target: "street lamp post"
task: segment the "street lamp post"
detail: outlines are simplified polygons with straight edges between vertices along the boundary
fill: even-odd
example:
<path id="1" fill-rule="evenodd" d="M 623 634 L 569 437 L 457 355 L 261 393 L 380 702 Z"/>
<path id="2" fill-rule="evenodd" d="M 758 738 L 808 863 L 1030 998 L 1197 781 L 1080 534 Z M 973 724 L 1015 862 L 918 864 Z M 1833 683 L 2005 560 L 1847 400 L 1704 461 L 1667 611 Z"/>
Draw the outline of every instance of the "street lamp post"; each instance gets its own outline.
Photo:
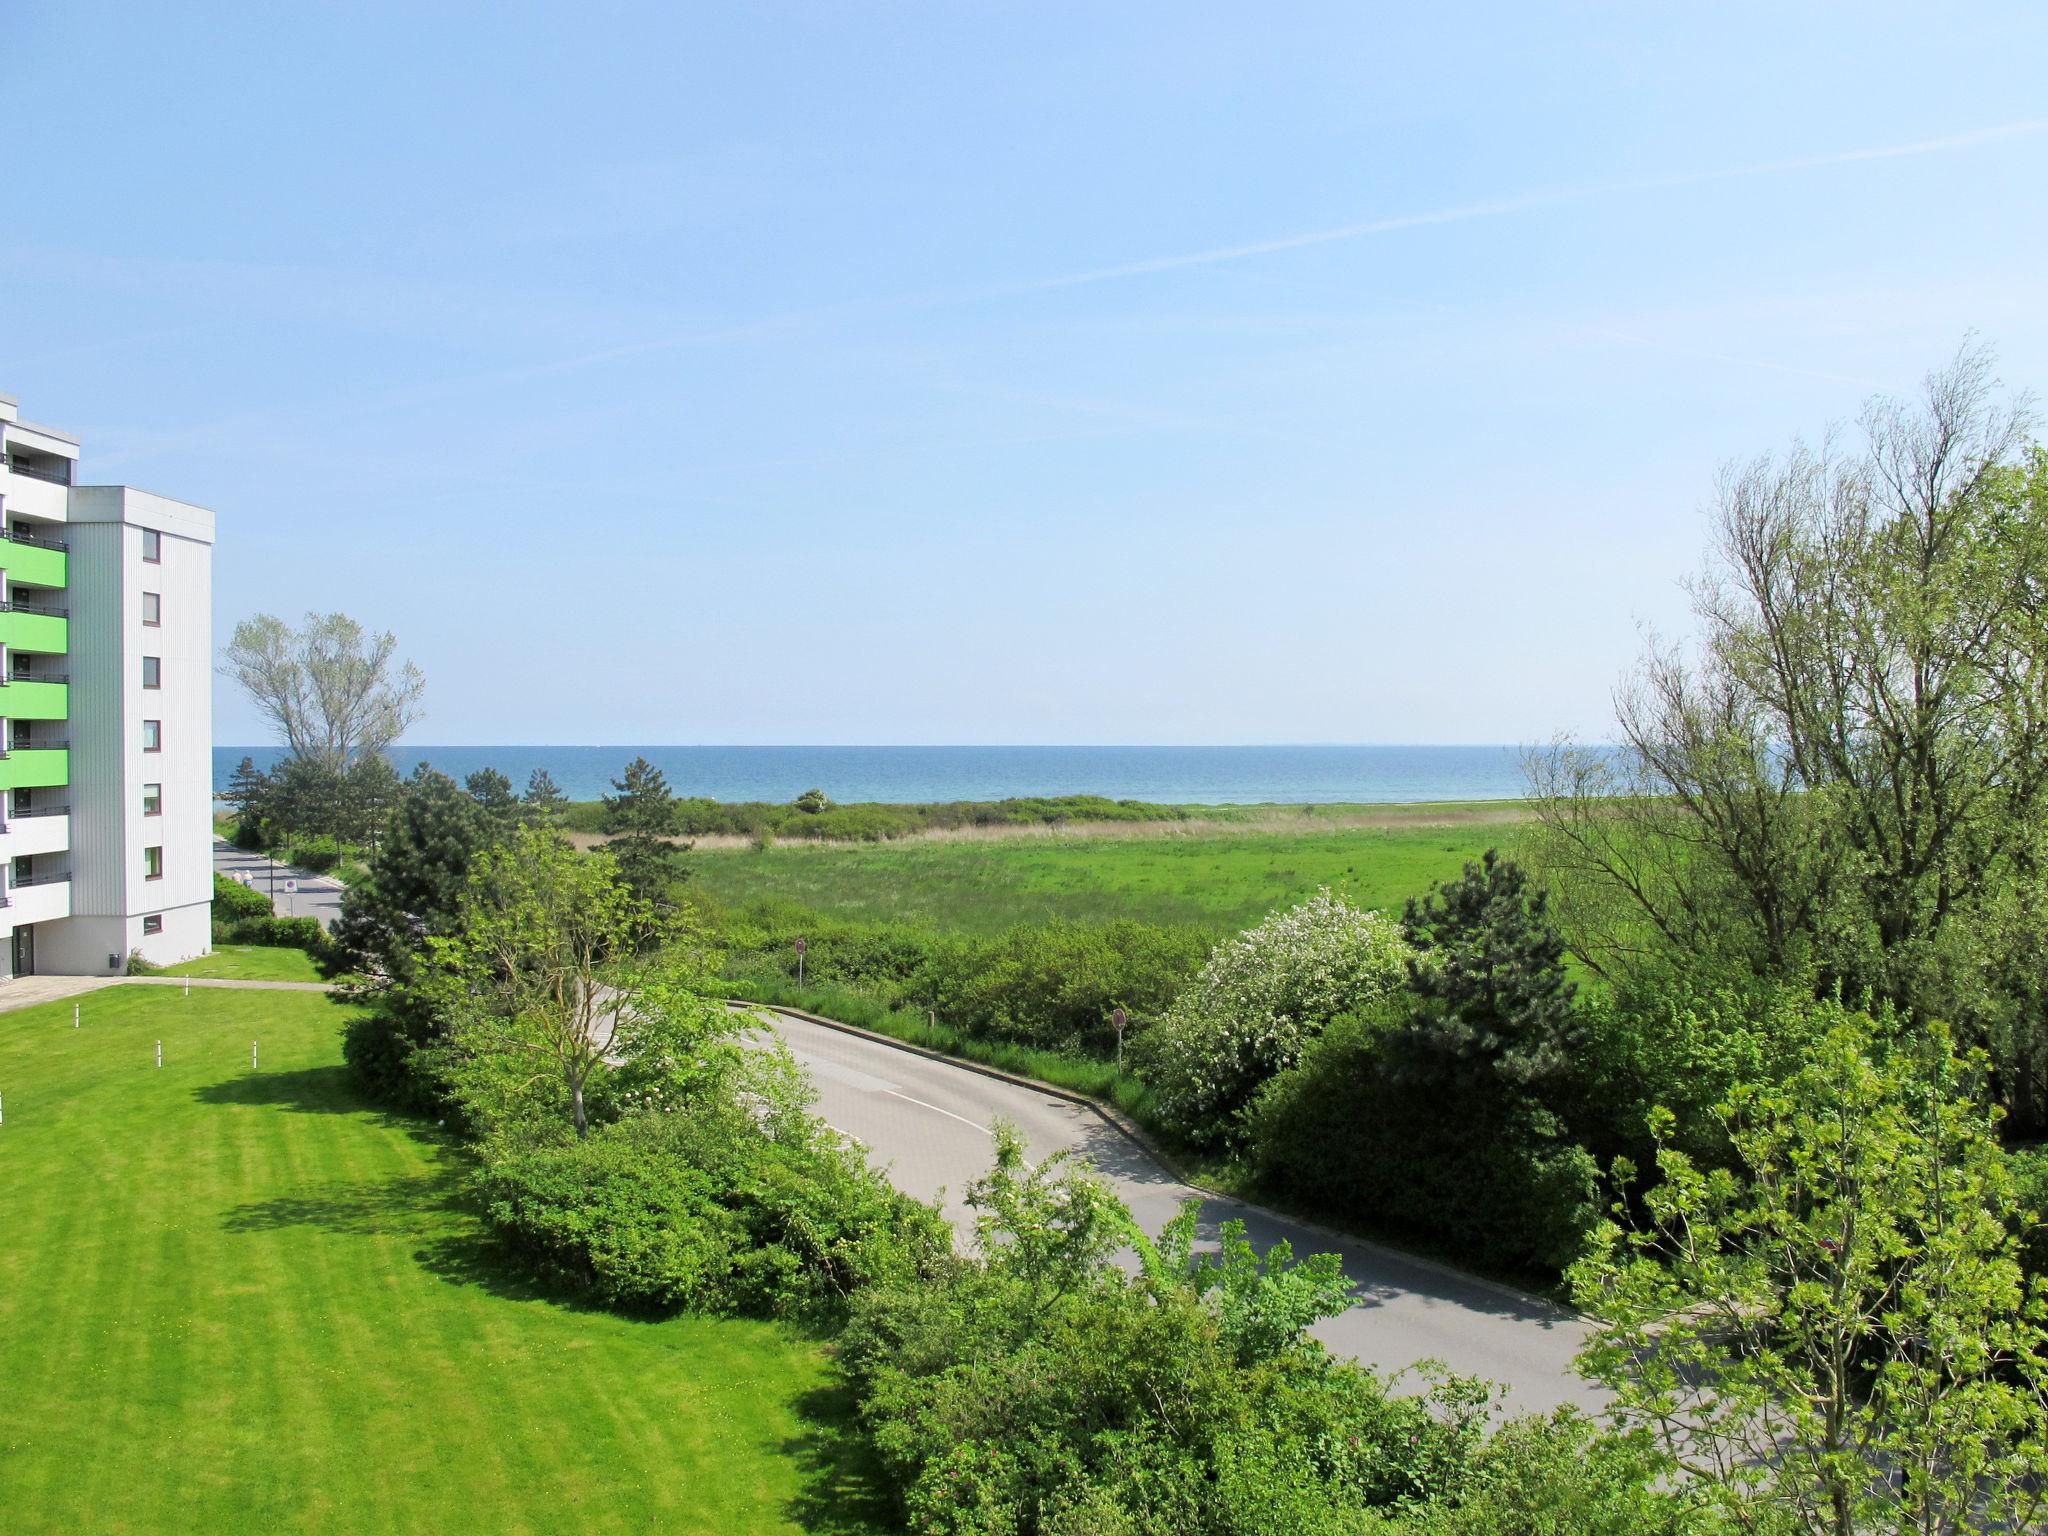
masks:
<path id="1" fill-rule="evenodd" d="M 1112 1021 L 1117 1037 L 1117 1059 L 1116 1068 L 1119 1078 L 1123 1072 L 1124 1058 L 1124 1041 L 1128 1018 L 1126 1011 L 1121 1005 L 1113 1010 Z"/>
<path id="2" fill-rule="evenodd" d="M 807 945 L 804 938 L 798 936 L 794 943 L 794 947 L 797 960 L 797 977 L 799 988 L 803 988 L 805 984 L 805 957 Z"/>

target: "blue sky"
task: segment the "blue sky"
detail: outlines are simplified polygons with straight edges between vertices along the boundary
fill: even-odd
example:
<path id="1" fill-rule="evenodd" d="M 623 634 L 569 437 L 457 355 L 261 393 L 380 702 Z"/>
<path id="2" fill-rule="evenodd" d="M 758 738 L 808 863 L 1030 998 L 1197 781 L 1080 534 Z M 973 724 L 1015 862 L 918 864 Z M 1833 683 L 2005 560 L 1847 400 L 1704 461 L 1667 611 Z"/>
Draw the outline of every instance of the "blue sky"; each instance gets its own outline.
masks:
<path id="1" fill-rule="evenodd" d="M 120 6 L 15 0 L 0 10 L 10 221 L 0 252 L 0 391 L 86 439 L 88 479 L 128 481 L 216 508 L 219 635 L 246 613 L 337 607 L 395 631 L 430 681 L 418 742 L 1490 742 L 1605 731 L 1608 693 L 1647 624 L 1677 630 L 1715 465 L 1848 418 L 1872 390 L 1905 390 L 1976 329 L 2018 387 L 2048 384 L 2047 11 L 2038 6 L 965 4 Z M 261 740 L 252 712 L 222 685 L 216 739 Z"/>

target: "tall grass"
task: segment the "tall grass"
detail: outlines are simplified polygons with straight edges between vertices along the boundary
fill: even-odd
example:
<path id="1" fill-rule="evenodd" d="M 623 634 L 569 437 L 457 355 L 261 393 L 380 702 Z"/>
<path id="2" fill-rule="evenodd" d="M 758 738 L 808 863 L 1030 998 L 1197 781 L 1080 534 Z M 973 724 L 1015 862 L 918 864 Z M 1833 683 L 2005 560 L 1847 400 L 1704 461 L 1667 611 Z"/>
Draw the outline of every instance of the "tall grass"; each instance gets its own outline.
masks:
<path id="1" fill-rule="evenodd" d="M 1324 828 L 1281 833 L 1225 828 L 1166 837 L 1059 836 L 987 841 L 935 841 L 849 846 L 779 844 L 766 850 L 700 848 L 686 857 L 694 886 L 719 907 L 734 908 L 758 901 L 785 901 L 836 918 L 986 935 L 1058 917 L 1093 923 L 1121 917 L 1162 924 L 1195 924 L 1221 937 L 1328 886 L 1358 905 L 1392 912 L 1493 845 L 1512 846 L 1516 825 L 1420 825 L 1368 828 Z"/>
<path id="2" fill-rule="evenodd" d="M 981 1038 L 953 1028 L 924 1011 L 891 1004 L 872 994 L 832 983 L 813 982 L 800 987 L 791 979 L 770 973 L 731 977 L 723 984 L 733 999 L 796 1009 L 846 1023 L 947 1055 L 1041 1081 L 1109 1104 L 1150 1130 L 1156 1127 L 1153 1090 L 1132 1072 L 1119 1072 L 1114 1061 Z"/>

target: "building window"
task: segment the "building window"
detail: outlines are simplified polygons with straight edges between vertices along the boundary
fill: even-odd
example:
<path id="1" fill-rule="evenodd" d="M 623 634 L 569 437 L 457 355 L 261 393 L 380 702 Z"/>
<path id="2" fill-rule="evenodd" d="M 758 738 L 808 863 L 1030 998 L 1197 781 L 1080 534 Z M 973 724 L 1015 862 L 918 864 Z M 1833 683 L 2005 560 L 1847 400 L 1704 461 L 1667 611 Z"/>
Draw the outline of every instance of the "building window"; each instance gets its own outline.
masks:
<path id="1" fill-rule="evenodd" d="M 161 722 L 157 720 L 144 720 L 142 724 L 143 748 L 144 752 L 155 752 L 161 750 Z"/>
<path id="2" fill-rule="evenodd" d="M 163 919 L 161 914 L 144 915 L 142 923 L 142 931 L 145 936 L 161 934 L 163 927 Z"/>
<path id="3" fill-rule="evenodd" d="M 144 816 L 155 816 L 161 814 L 161 783 L 145 783 L 142 788 L 142 808 Z"/>
<path id="4" fill-rule="evenodd" d="M 161 626 L 161 594 L 153 592 L 143 592 L 142 597 L 142 621 L 145 626 Z"/>
<path id="5" fill-rule="evenodd" d="M 161 685 L 161 658 L 154 656 L 143 656 L 142 661 L 142 686 L 146 689 L 159 689 Z"/>
<path id="6" fill-rule="evenodd" d="M 145 877 L 152 880 L 161 878 L 163 874 L 163 850 L 161 845 L 147 847 L 143 850 L 145 870 Z"/>
<path id="7" fill-rule="evenodd" d="M 142 557 L 145 562 L 161 563 L 161 535 L 159 531 L 145 528 L 142 532 Z"/>

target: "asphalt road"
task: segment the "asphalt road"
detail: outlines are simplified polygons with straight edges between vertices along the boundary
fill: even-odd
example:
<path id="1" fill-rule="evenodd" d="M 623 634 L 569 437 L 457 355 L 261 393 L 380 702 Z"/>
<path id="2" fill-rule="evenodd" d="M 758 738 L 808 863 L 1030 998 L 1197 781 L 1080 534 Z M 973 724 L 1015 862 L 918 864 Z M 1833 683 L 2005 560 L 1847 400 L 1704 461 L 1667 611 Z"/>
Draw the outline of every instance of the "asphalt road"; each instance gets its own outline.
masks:
<path id="1" fill-rule="evenodd" d="M 274 909 L 280 915 L 314 916 L 329 930 L 339 918 L 343 885 L 329 877 L 316 875 L 268 859 L 263 855 L 246 852 L 218 839 L 214 845 L 215 871 L 232 877 L 247 872 L 258 889 L 272 892 Z M 297 880 L 297 893 L 286 893 L 285 883 L 288 879 Z"/>
<path id="2" fill-rule="evenodd" d="M 867 1145 L 902 1190 L 924 1200 L 944 1192 L 946 1215 L 972 1239 L 961 1195 L 967 1183 L 992 1165 L 992 1122 L 1003 1117 L 1019 1127 L 1034 1161 L 1073 1148 L 1101 1169 L 1147 1231 L 1155 1234 L 1189 1197 L 1202 1200 L 1201 1233 L 1213 1244 L 1219 1222 L 1243 1218 L 1258 1249 L 1285 1238 L 1299 1255 L 1336 1250 L 1355 1288 L 1357 1305 L 1313 1330 L 1333 1349 L 1384 1370 L 1398 1370 L 1426 1357 L 1506 1385 L 1514 1411 L 1541 1411 L 1566 1402 L 1595 1408 L 1600 1396 L 1569 1369 L 1589 1325 L 1571 1313 L 1479 1279 L 1231 1200 L 1209 1198 L 1181 1183 L 1127 1136 L 1081 1105 L 783 1014 L 763 1010 L 771 1025 L 811 1074 L 819 1091 L 818 1111 L 829 1123 Z"/>

